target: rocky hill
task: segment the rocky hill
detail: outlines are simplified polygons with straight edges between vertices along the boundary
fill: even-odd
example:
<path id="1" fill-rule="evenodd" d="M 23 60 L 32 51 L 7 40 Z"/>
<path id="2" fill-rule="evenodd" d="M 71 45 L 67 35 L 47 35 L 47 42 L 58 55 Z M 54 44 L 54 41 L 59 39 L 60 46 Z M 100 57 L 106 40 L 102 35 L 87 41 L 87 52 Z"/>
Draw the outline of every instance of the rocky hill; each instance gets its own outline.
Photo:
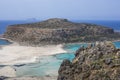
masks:
<path id="1" fill-rule="evenodd" d="M 120 80 L 120 49 L 116 49 L 114 45 L 110 42 L 101 42 L 103 43 L 98 43 L 94 45 L 91 45 L 86 48 L 83 47 L 78 50 L 75 54 L 75 57 L 73 61 L 71 62 L 68 60 L 64 60 L 60 67 L 59 72 L 58 80 Z"/>
<path id="2" fill-rule="evenodd" d="M 5 38 L 18 42 L 22 44 L 22 43 L 27 44 L 36 44 L 34 45 L 43 44 L 51 44 L 66 43 L 73 42 L 90 41 L 96 41 L 107 40 L 118 39 L 120 36 L 116 33 L 115 33 L 113 29 L 106 27 L 101 26 L 93 24 L 81 23 L 75 23 L 71 22 L 66 19 L 63 19 L 55 18 L 53 19 L 49 19 L 45 21 L 34 23 L 27 24 L 11 25 L 7 28 L 7 30 L 4 35 L 4 39 Z"/>

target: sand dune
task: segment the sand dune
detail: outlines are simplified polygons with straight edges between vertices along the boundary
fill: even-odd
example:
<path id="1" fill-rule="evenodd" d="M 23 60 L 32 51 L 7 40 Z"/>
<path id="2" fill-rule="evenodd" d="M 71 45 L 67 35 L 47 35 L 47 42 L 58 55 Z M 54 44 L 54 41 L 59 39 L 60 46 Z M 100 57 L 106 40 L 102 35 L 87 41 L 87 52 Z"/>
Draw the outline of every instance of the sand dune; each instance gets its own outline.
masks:
<path id="1" fill-rule="evenodd" d="M 11 44 L 13 45 L 2 46 L 2 48 L 0 50 L 0 64 L 5 65 L 12 65 L 16 64 L 29 63 L 35 62 L 38 57 L 40 56 L 47 55 L 51 55 L 60 53 L 64 53 L 66 52 L 63 48 L 62 49 L 63 45 L 49 45 L 41 47 L 35 47 L 25 46 L 21 46 L 17 44 Z"/>

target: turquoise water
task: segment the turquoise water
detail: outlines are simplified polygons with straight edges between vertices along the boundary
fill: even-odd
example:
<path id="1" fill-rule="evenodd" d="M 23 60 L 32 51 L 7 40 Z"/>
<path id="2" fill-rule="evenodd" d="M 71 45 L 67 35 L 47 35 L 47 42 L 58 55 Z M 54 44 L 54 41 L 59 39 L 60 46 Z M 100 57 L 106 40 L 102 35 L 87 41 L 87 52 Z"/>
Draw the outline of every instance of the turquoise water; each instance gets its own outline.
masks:
<path id="1" fill-rule="evenodd" d="M 68 59 L 72 61 L 75 56 L 74 54 L 77 49 L 83 46 L 87 46 L 87 44 L 68 44 L 64 46 L 64 48 L 67 52 L 68 53 L 63 53 L 50 56 L 43 56 L 39 58 L 38 62 L 30 64 L 28 64 L 24 66 L 20 67 L 16 67 L 17 71 L 17 75 L 20 76 L 43 76 L 47 75 L 54 76 L 52 75 L 57 76 L 58 74 L 58 70 L 60 66 L 60 65 L 64 59 Z"/>
<path id="2" fill-rule="evenodd" d="M 114 42 L 114 45 L 117 47 L 115 48 L 120 48 L 120 41 L 116 42 Z"/>
<path id="3" fill-rule="evenodd" d="M 59 68 L 61 63 L 62 63 L 63 59 L 67 59 L 72 60 L 74 58 L 74 54 L 70 53 L 61 53 L 63 54 L 59 54 L 51 56 L 44 56 L 40 57 L 37 63 L 33 63 L 25 65 L 25 66 L 15 68 L 17 69 L 17 75 L 20 76 L 43 76 L 48 75 L 53 76 L 57 76 L 58 73 L 57 72 Z"/>
<path id="4" fill-rule="evenodd" d="M 79 48 L 83 46 L 86 47 L 87 47 L 87 43 L 79 44 L 76 43 L 72 44 L 68 44 L 64 46 L 64 49 L 68 51 L 69 52 L 74 52 L 79 49 Z"/>
<path id="5" fill-rule="evenodd" d="M 17 68 L 17 75 L 20 76 L 42 76 L 49 75 L 53 75 L 57 74 L 56 70 L 58 70 L 59 66 L 62 61 L 62 60 L 57 59 L 53 56 L 42 56 L 42 58 L 40 58 L 39 62 L 35 63 L 28 64 L 24 66 L 18 68 L 17 66 L 16 70 Z"/>

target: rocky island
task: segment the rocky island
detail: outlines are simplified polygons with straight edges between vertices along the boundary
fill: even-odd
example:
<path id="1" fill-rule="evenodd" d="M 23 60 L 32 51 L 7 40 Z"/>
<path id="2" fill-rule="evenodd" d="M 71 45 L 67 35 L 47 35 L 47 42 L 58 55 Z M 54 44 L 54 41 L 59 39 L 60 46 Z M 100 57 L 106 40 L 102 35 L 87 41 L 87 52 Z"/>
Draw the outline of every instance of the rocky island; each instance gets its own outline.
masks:
<path id="1" fill-rule="evenodd" d="M 63 43 L 80 42 L 89 42 L 98 41 L 111 40 L 115 40 L 120 38 L 120 34 L 115 32 L 114 31 L 113 29 L 106 27 L 98 25 L 85 23 L 76 23 L 69 21 L 66 19 L 52 18 L 54 19 L 49 19 L 45 21 L 35 23 L 25 24 L 11 25 L 6 29 L 8 30 L 4 33 L 3 37 L 10 40 L 17 42 L 23 45 L 31 45 L 48 44 L 56 44 Z"/>
<path id="2" fill-rule="evenodd" d="M 76 51 L 74 60 L 72 62 L 68 60 L 64 60 L 59 70 L 59 75 L 57 80 L 120 80 L 120 49 L 116 49 L 114 45 L 113 46 L 112 42 L 99 42 L 99 43 L 88 46 L 87 48 L 83 47 Z"/>

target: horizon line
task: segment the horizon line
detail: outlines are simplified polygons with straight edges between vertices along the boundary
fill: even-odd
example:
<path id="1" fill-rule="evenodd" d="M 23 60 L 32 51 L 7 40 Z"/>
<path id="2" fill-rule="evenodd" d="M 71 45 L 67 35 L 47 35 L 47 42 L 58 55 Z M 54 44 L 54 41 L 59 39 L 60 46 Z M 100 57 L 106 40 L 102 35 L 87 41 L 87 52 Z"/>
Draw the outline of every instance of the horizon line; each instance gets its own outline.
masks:
<path id="1" fill-rule="evenodd" d="M 32 18 L 28 19 L 30 18 L 26 19 L 0 19 L 0 21 L 44 21 L 50 19 L 54 19 L 52 18 L 43 19 L 37 18 L 32 19 L 34 18 Z M 75 19 L 63 18 L 59 18 L 62 19 L 66 19 L 70 21 L 75 21 L 80 20 L 78 21 L 82 20 L 80 21 L 85 20 L 90 20 L 103 21 L 120 21 L 120 19 Z"/>

